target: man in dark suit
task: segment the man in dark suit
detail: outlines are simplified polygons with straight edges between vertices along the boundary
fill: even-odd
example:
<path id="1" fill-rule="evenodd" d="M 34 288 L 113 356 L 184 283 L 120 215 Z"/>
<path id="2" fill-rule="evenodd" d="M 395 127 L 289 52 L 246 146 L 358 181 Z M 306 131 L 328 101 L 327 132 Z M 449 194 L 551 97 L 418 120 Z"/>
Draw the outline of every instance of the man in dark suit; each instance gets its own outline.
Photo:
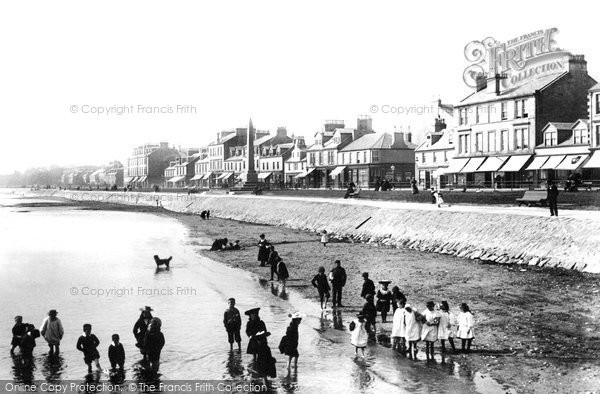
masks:
<path id="1" fill-rule="evenodd" d="M 330 275 L 330 279 L 332 283 L 333 295 L 333 306 L 344 307 L 341 303 L 342 297 L 342 288 L 345 286 L 347 277 L 345 269 L 341 265 L 340 260 L 335 260 L 335 267 L 331 270 Z"/>
<path id="2" fill-rule="evenodd" d="M 557 187 L 552 180 L 548 180 L 547 183 L 547 202 L 549 206 L 550 210 L 551 216 L 558 216 L 557 205 L 557 199 L 559 192 Z"/>

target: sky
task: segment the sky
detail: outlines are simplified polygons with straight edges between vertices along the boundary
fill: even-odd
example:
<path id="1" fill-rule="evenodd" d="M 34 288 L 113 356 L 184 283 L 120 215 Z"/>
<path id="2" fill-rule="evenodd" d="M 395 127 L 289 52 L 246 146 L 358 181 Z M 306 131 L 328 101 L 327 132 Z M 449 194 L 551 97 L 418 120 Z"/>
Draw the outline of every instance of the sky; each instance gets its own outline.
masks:
<path id="1" fill-rule="evenodd" d="M 434 104 L 438 98 L 454 104 L 473 91 L 462 81 L 463 70 L 469 65 L 464 55 L 465 44 L 491 36 L 502 42 L 529 32 L 557 27 L 556 42 L 562 48 L 587 57 L 589 74 L 600 81 L 600 50 L 592 26 L 584 16 L 591 3 L 575 0 L 568 3 L 554 1 L 452 2 L 347 1 L 229 1 L 209 2 L 187 1 L 53 1 L 0 2 L 0 150 L 0 175 L 36 166 L 101 165 L 117 159 L 123 162 L 137 144 L 165 142 L 182 147 L 202 147 L 214 140 L 218 131 L 246 126 L 251 116 L 255 128 L 274 131 L 284 125 L 290 134 L 303 135 L 309 142 L 327 119 L 341 119 L 354 128 L 358 115 L 371 115 L 375 132 L 391 132 L 410 127 L 416 141 L 424 136 L 438 113 Z"/>

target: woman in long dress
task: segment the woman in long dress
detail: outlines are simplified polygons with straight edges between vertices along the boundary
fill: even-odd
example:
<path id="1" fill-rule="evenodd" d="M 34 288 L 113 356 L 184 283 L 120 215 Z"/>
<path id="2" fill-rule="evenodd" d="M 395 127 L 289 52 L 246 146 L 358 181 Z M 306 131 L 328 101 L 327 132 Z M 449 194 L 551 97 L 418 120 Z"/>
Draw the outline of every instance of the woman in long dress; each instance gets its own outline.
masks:
<path id="1" fill-rule="evenodd" d="M 413 357 L 416 358 L 418 351 L 417 347 L 417 343 L 420 339 L 421 335 L 421 324 L 418 320 L 415 312 L 412 308 L 410 304 L 406 304 L 404 316 L 405 336 L 408 343 L 408 349 L 409 357 Z"/>
<path id="2" fill-rule="evenodd" d="M 426 320 L 422 327 L 421 336 L 421 340 L 424 340 L 426 344 L 426 356 L 427 360 L 433 360 L 434 356 L 434 344 L 438 338 L 438 331 L 439 317 L 438 313 L 434 309 L 435 305 L 433 301 L 429 301 L 425 304 L 427 309 L 422 312 L 422 314 Z"/>
<path id="3" fill-rule="evenodd" d="M 442 301 L 439 314 L 440 318 L 438 328 L 438 338 L 441 342 L 441 350 L 443 353 L 446 351 L 445 346 L 445 341 L 448 340 L 451 346 L 453 351 L 455 351 L 453 326 L 455 323 L 452 315 L 451 315 L 447 301 Z"/>
<path id="4" fill-rule="evenodd" d="M 457 320 L 458 326 L 457 337 L 461 339 L 462 342 L 461 347 L 462 352 L 470 352 L 471 343 L 474 337 L 474 319 L 472 314 L 467 304 L 463 302 L 460 306 L 461 311 L 458 316 Z"/>

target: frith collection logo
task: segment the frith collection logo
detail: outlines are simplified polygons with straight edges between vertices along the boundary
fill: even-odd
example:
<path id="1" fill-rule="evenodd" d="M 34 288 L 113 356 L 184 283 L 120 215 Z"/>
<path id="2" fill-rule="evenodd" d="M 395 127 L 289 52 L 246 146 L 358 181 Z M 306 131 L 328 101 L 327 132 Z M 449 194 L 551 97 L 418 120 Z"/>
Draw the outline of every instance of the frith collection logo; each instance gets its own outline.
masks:
<path id="1" fill-rule="evenodd" d="M 497 73 L 503 76 L 502 83 L 504 88 L 515 87 L 524 83 L 534 78 L 566 71 L 568 57 L 570 53 L 557 47 L 554 36 L 558 31 L 557 27 L 544 30 L 540 30 L 526 34 L 502 43 L 491 37 L 486 38 L 480 41 L 472 41 L 466 45 L 464 51 L 465 57 L 470 64 L 464 71 L 463 79 L 468 86 L 476 88 L 478 76 L 494 77 Z"/>

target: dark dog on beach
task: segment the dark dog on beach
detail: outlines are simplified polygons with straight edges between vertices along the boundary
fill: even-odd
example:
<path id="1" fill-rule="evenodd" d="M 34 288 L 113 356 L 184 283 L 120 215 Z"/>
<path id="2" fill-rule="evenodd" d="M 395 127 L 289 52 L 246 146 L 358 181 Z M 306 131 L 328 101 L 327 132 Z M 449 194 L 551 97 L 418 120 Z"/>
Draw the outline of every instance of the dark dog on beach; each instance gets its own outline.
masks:
<path id="1" fill-rule="evenodd" d="M 158 255 L 154 255 L 154 260 L 158 269 L 161 265 L 165 265 L 168 270 L 172 259 L 172 256 L 166 259 L 160 259 Z"/>

